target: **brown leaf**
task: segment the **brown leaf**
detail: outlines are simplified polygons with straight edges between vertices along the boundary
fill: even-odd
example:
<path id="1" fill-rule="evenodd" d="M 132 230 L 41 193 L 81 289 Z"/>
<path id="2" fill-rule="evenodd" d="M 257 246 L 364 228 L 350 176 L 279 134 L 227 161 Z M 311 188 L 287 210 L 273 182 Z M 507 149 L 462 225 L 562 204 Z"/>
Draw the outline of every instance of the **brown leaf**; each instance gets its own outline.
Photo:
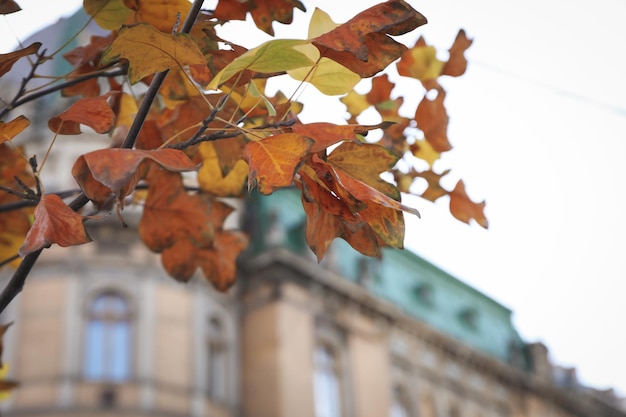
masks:
<path id="1" fill-rule="evenodd" d="M 6 73 L 11 70 L 12 66 L 21 58 L 29 55 L 36 54 L 42 45 L 40 42 L 35 42 L 27 47 L 20 50 L 5 54 L 0 54 L 0 77 Z"/>
<path id="2" fill-rule="evenodd" d="M 147 160 L 156 163 L 167 170 L 175 172 L 192 171 L 198 168 L 183 151 L 171 149 L 143 150 L 120 149 L 116 148 L 97 150 L 80 156 L 75 163 L 72 170 L 72 174 L 88 198 L 98 206 L 103 206 L 113 195 L 120 201 L 134 189 L 138 181 L 143 174 L 142 163 Z"/>
<path id="3" fill-rule="evenodd" d="M 82 133 L 80 129 L 80 123 L 92 128 L 98 133 L 107 133 L 112 127 L 115 119 L 115 115 L 107 101 L 111 93 L 104 94 L 106 95 L 95 97 L 88 97 L 78 100 L 67 110 L 55 117 L 49 120 L 48 125 L 51 131 L 59 134 L 68 135 L 76 135 Z"/>
<path id="4" fill-rule="evenodd" d="M 310 148 L 309 153 L 315 153 L 321 151 L 341 141 L 360 141 L 356 135 L 365 133 L 369 131 L 381 128 L 384 129 L 390 125 L 389 123 L 384 123 L 369 126 L 365 125 L 336 125 L 331 123 L 319 122 L 306 124 L 297 123 L 292 126 L 292 131 L 312 139 L 315 141 L 314 145 Z"/>
<path id="5" fill-rule="evenodd" d="M 250 1 L 220 0 L 213 14 L 217 19 L 226 21 L 233 20 L 245 20 L 246 12 L 250 13 L 257 27 L 272 36 L 275 35 L 271 24 L 275 21 L 286 24 L 290 24 L 293 19 L 293 9 L 298 8 L 304 12 L 307 10 L 299 0 L 262 0 Z"/>
<path id="6" fill-rule="evenodd" d="M 25 242 L 19 250 L 19 255 L 23 257 L 30 253 L 49 246 L 55 243 L 63 247 L 78 245 L 90 242 L 91 239 L 85 230 L 81 216 L 66 205 L 60 197 L 54 194 L 44 195 L 36 207 L 34 213 L 34 222 L 26 237 Z"/>
<path id="7" fill-rule="evenodd" d="M 431 170 L 426 171 L 415 174 L 415 177 L 419 177 L 425 179 L 427 182 L 427 187 L 422 194 L 421 197 L 432 202 L 436 201 L 439 198 L 450 193 L 442 187 L 440 183 L 441 178 L 448 174 L 450 171 L 449 169 L 439 174 L 438 174 Z"/>
<path id="8" fill-rule="evenodd" d="M 461 179 L 457 184 L 455 188 L 450 194 L 450 211 L 454 217 L 461 221 L 469 224 L 469 220 L 473 219 L 480 225 L 485 228 L 488 228 L 488 222 L 484 214 L 485 202 L 477 203 L 472 202 L 466 193 L 464 184 Z"/>
<path id="9" fill-rule="evenodd" d="M 442 75 L 456 76 L 460 76 L 465 73 L 467 66 L 467 60 L 464 55 L 464 53 L 471 45 L 473 41 L 467 37 L 465 31 L 461 29 L 458 33 L 456 38 L 452 46 L 449 51 L 449 58 L 442 70 Z"/>
<path id="10" fill-rule="evenodd" d="M 451 150 L 452 148 L 447 136 L 447 132 L 449 119 L 444 104 L 445 92 L 440 85 L 437 89 L 437 96 L 432 101 L 428 96 L 424 96 L 417 108 L 415 115 L 415 119 L 417 123 L 417 127 L 423 131 L 425 139 L 439 153 Z"/>
<path id="11" fill-rule="evenodd" d="M 227 216 L 232 212 L 232 208 L 217 200 L 203 198 L 198 195 L 190 195 L 184 190 L 180 175 L 161 170 L 151 169 L 148 179 L 149 183 L 149 190 L 139 230 L 142 239 L 151 250 L 161 253 L 163 266 L 173 278 L 186 283 L 199 267 L 207 279 L 220 291 L 224 291 L 233 284 L 236 274 L 236 257 L 247 245 L 247 237 L 240 232 L 223 230 L 223 223 Z"/>
<path id="12" fill-rule="evenodd" d="M 369 77 L 384 69 L 401 55 L 407 48 L 387 35 L 396 36 L 404 34 L 426 23 L 426 19 L 403 0 L 390 0 L 363 11 L 347 22 L 324 34 L 312 39 L 313 44 L 319 48 L 322 55 L 334 60 L 363 77 Z"/>

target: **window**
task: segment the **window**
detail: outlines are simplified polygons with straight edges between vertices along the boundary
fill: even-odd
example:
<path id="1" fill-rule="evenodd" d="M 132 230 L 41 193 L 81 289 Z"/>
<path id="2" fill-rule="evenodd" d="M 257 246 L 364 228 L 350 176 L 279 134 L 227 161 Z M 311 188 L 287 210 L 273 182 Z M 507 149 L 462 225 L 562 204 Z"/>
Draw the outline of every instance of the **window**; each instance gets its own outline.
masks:
<path id="1" fill-rule="evenodd" d="M 217 400 L 226 400 L 227 374 L 227 350 L 225 334 L 221 319 L 212 316 L 208 321 L 207 326 L 208 344 L 207 342 L 208 354 L 208 388 L 210 397 Z"/>
<path id="2" fill-rule="evenodd" d="M 409 408 L 409 402 L 408 397 L 404 389 L 399 386 L 395 386 L 392 395 L 393 395 L 391 404 L 390 417 L 409 417 L 412 415 Z"/>
<path id="3" fill-rule="evenodd" d="M 315 373 L 314 371 L 315 417 L 341 417 L 341 406 L 340 399 L 341 395 L 340 388 L 340 380 L 337 359 L 334 351 L 329 346 L 321 345 L 315 349 L 314 357 Z"/>
<path id="4" fill-rule="evenodd" d="M 129 378 L 131 369 L 131 309 L 126 298 L 114 292 L 109 291 L 100 294 L 94 298 L 88 306 L 86 319 L 84 353 L 84 376 L 89 379 L 93 379 L 113 381 L 121 381 Z"/>

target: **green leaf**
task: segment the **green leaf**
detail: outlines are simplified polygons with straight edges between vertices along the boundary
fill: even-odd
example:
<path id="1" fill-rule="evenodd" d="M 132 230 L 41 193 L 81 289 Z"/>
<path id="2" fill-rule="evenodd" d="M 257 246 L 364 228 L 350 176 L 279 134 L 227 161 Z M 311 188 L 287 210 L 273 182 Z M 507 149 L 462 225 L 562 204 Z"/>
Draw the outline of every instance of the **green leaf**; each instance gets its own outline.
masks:
<path id="1" fill-rule="evenodd" d="M 300 68 L 288 71 L 288 74 L 293 78 L 300 81 L 307 81 L 313 85 L 324 94 L 329 95 L 340 95 L 345 94 L 351 91 L 361 79 L 361 77 L 344 66 L 328 58 L 322 58 L 313 66 Z"/>
<path id="2" fill-rule="evenodd" d="M 303 67 L 311 66 L 316 62 L 310 58 L 311 53 L 308 49 L 308 45 L 314 48 L 308 41 L 303 40 L 278 39 L 269 41 L 255 48 L 250 50 L 236 58 L 220 71 L 213 79 L 207 88 L 210 89 L 216 89 L 222 84 L 227 81 L 236 74 L 244 70 L 250 70 L 262 73 L 269 73 L 285 71 Z"/>

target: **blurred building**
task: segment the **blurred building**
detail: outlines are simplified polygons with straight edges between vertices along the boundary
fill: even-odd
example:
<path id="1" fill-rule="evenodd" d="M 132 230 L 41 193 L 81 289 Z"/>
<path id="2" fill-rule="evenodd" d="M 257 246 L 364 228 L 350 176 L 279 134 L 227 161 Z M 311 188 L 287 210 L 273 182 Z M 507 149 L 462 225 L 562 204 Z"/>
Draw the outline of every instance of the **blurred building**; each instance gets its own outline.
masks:
<path id="1" fill-rule="evenodd" d="M 131 227 L 123 230 L 116 217 L 89 223 L 93 244 L 46 250 L 30 275 L 23 292 L 0 318 L 1 322 L 15 321 L 5 336 L 3 359 L 10 367 L 9 376 L 22 384 L 0 406 L 4 416 L 45 416 L 309 417 L 626 417 L 621 401 L 612 394 L 580 385 L 574 370 L 552 365 L 545 345 L 522 341 L 512 324 L 510 310 L 416 255 L 406 251 L 385 250 L 382 261 L 361 256 L 342 241 L 335 242 L 322 264 L 315 262 L 303 239 L 304 216 L 297 193 L 287 190 L 250 200 L 239 223 L 252 235 L 252 245 L 240 261 L 238 284 L 225 294 L 217 293 L 200 277 L 181 285 L 166 276 L 157 257 L 141 245 L 133 228 L 141 213 L 126 209 L 124 217 Z M 101 139 L 86 137 L 62 154 L 52 154 L 45 168 L 66 173 L 77 156 L 93 147 L 102 147 Z M 58 175 L 45 187 L 49 191 L 67 185 L 71 178 Z M 36 140 L 28 152 L 41 154 L 47 144 Z M 2 270 L 2 286 L 6 283 L 11 271 Z"/>

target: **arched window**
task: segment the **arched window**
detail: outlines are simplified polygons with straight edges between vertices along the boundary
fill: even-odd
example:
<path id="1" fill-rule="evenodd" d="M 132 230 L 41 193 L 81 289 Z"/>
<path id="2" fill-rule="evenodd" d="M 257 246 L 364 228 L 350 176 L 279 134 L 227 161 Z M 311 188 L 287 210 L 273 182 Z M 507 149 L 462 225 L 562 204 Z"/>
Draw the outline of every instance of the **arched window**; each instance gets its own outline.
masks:
<path id="1" fill-rule="evenodd" d="M 208 356 L 208 386 L 209 396 L 214 399 L 222 401 L 226 400 L 227 394 L 227 385 L 228 381 L 227 368 L 227 347 L 225 331 L 221 320 L 217 317 L 212 317 L 208 320 L 207 327 L 207 332 L 208 338 L 207 342 Z"/>
<path id="2" fill-rule="evenodd" d="M 339 365 L 334 351 L 328 345 L 320 345 L 316 347 L 314 360 L 315 368 L 314 376 L 315 412 L 315 417 L 341 417 L 341 393 L 339 369 Z"/>
<path id="3" fill-rule="evenodd" d="M 91 300 L 87 308 L 85 328 L 84 353 L 84 378 L 111 381 L 121 381 L 130 378 L 132 358 L 132 316 L 130 306 L 126 298 L 113 291 L 108 291 L 99 294 Z"/>
<path id="4" fill-rule="evenodd" d="M 409 404 L 409 400 L 406 391 L 400 386 L 396 385 L 393 390 L 392 397 L 391 407 L 390 412 L 390 417 L 411 417 L 412 415 Z"/>

